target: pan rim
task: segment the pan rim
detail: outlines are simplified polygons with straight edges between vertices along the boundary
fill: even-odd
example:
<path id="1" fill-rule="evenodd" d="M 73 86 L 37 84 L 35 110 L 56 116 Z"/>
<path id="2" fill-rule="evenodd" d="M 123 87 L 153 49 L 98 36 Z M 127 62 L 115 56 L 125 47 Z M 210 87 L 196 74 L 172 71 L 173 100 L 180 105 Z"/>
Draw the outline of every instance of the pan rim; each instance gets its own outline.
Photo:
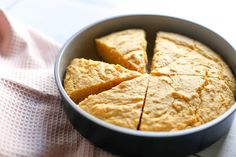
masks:
<path id="1" fill-rule="evenodd" d="M 188 129 L 181 130 L 175 131 L 162 132 L 158 131 L 142 131 L 125 128 L 108 123 L 93 116 L 77 106 L 69 97 L 66 93 L 64 89 L 62 84 L 62 80 L 60 78 L 59 68 L 62 56 L 65 51 L 72 41 L 81 33 L 89 28 L 108 21 L 117 19 L 121 18 L 130 17 L 151 16 L 157 16 L 159 17 L 172 19 L 190 23 L 207 30 L 221 38 L 225 43 L 226 44 L 235 52 L 235 49 L 221 36 L 215 32 L 202 25 L 184 19 L 168 16 L 163 15 L 147 14 L 136 14 L 132 15 L 126 15 L 114 16 L 110 18 L 108 18 L 92 24 L 82 29 L 69 38 L 62 48 L 60 50 L 56 58 L 54 69 L 54 73 L 56 84 L 58 88 L 60 93 L 62 96 L 64 101 L 66 101 L 66 105 L 70 105 L 73 109 L 81 115 L 94 123 L 95 123 L 110 130 L 117 132 L 134 136 L 144 137 L 151 138 L 159 138 L 174 137 L 187 135 L 199 132 L 216 125 L 220 123 L 236 111 L 236 103 L 233 104 L 230 109 L 229 109 L 224 113 L 215 119 L 199 126 Z"/>

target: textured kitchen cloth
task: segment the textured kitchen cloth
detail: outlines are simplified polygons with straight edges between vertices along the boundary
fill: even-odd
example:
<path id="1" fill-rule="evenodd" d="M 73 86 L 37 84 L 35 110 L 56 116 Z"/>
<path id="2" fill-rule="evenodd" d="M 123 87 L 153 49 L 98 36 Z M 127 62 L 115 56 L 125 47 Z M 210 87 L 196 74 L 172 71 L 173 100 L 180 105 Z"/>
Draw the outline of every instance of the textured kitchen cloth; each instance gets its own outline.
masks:
<path id="1" fill-rule="evenodd" d="M 36 156 L 54 156 L 58 157 L 63 156 L 94 157 L 107 157 L 113 155 L 95 147 L 80 135 L 72 126 L 68 120 L 62 108 L 60 97 L 54 81 L 53 70 L 53 66 L 59 47 L 59 45 L 31 28 L 25 26 L 5 14 L 4 11 L 0 10 L 0 157 L 22 156 L 27 157 Z"/>

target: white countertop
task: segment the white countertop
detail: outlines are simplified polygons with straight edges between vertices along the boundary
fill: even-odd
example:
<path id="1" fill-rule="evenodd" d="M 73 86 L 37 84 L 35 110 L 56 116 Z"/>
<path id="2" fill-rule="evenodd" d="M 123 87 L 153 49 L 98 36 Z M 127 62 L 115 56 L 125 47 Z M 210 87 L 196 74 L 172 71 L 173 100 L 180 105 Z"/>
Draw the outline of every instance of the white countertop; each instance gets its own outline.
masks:
<path id="1" fill-rule="evenodd" d="M 12 16 L 20 21 L 38 29 L 62 44 L 73 34 L 83 27 L 104 18 L 118 15 L 133 14 L 153 14 L 166 15 L 183 18 L 203 25 L 213 30 L 229 41 L 234 48 L 236 48 L 236 8 L 235 10 L 236 2 L 233 0 L 200 0 L 196 1 L 182 0 L 145 0 L 141 1 L 137 0 L 84 0 L 0 0 L 0 7 L 5 9 Z M 197 156 L 204 157 L 236 157 L 236 117 L 228 134 L 226 135 L 214 144 L 208 148 L 191 157 Z"/>

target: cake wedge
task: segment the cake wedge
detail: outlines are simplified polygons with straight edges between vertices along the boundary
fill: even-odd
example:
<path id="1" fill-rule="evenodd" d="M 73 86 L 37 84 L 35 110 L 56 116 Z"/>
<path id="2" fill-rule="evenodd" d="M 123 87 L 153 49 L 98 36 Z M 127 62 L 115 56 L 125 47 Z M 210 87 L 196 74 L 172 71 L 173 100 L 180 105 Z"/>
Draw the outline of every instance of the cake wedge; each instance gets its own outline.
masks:
<path id="1" fill-rule="evenodd" d="M 99 61 L 88 60 L 86 59 L 81 58 L 77 58 L 72 60 L 71 64 L 67 67 L 67 69 L 64 80 L 64 86 L 65 90 L 71 99 L 76 103 L 78 103 L 91 94 L 98 94 L 98 93 L 111 88 L 115 86 L 124 81 L 132 79 L 141 75 L 141 73 L 135 71 L 129 70 L 119 65 L 110 64 Z"/>
<path id="2" fill-rule="evenodd" d="M 96 39 L 96 45 L 99 55 L 107 62 L 115 64 L 119 64 L 129 69 L 138 71 L 142 73 L 146 73 L 147 57 L 146 49 L 147 45 L 147 42 L 145 38 L 145 34 L 144 30 L 140 29 L 127 29 L 129 30 L 125 30 L 118 32 L 116 32 L 100 38 Z"/>
<path id="3" fill-rule="evenodd" d="M 138 127 L 145 99 L 145 96 L 148 84 L 149 79 L 149 75 L 146 74 L 131 80 L 123 82 L 109 90 L 100 93 L 96 95 L 91 95 L 83 101 L 79 103 L 79 107 L 80 107 L 87 112 L 100 119 L 112 124 L 119 126 L 136 130 Z"/>
<path id="4" fill-rule="evenodd" d="M 166 75 L 170 76 L 175 75 L 188 75 L 203 76 L 207 75 L 210 78 L 218 78 L 224 81 L 235 94 L 236 89 L 235 80 L 233 74 L 228 66 L 219 55 L 209 48 L 200 42 L 185 36 L 179 34 L 168 32 L 158 32 L 156 37 L 154 53 L 152 61 L 151 70 L 151 74 L 154 75 L 161 76 Z"/>

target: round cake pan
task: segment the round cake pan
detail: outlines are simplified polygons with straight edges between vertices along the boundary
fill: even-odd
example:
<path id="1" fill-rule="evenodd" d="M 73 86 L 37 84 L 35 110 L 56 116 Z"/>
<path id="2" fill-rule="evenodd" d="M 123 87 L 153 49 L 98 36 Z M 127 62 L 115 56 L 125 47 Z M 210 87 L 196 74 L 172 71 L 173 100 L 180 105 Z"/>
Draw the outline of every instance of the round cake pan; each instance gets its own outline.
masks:
<path id="1" fill-rule="evenodd" d="M 197 40 L 207 45 L 221 56 L 230 67 L 233 73 L 236 74 L 236 54 L 234 48 L 229 43 L 216 33 L 198 24 L 181 19 L 166 16 L 150 15 L 130 15 L 112 18 L 99 22 L 81 30 L 70 38 L 59 53 L 55 63 L 55 80 L 62 97 L 65 111 L 74 128 L 78 130 L 81 134 L 95 145 L 113 153 L 114 154 L 125 156 L 155 156 L 176 157 L 189 155 L 198 152 L 212 144 L 228 131 L 232 123 L 236 106 L 235 104 L 225 113 L 214 120 L 200 126 L 193 128 L 179 131 L 167 132 L 147 132 L 128 129 L 112 125 L 98 119 L 79 108 L 67 95 L 63 87 L 63 80 L 66 69 L 72 59 L 77 57 L 96 60 L 100 60 L 95 48 L 95 39 L 104 35 L 114 32 L 130 28 L 141 28 L 145 30 L 148 43 L 148 55 L 151 59 L 152 56 L 156 32 L 161 31 L 168 31 L 181 34 Z"/>

